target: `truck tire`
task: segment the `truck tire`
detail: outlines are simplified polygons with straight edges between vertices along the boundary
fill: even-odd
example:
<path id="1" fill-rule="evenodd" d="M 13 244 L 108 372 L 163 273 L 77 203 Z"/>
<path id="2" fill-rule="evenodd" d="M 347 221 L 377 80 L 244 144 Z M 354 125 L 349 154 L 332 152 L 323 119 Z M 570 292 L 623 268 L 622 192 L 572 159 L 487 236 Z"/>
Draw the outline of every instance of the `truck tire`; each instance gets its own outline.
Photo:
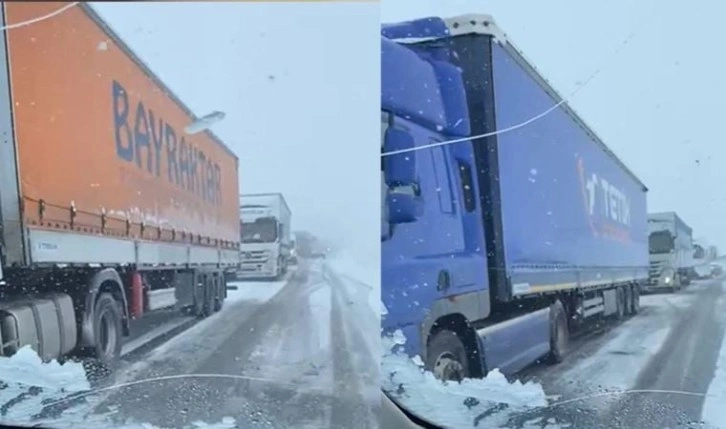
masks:
<path id="1" fill-rule="evenodd" d="M 638 284 L 634 284 L 631 290 L 633 298 L 632 303 L 633 301 L 632 314 L 634 315 L 638 314 L 640 309 L 640 285 Z"/>
<path id="2" fill-rule="evenodd" d="M 447 330 L 441 330 L 435 334 L 429 341 L 427 349 L 427 360 L 425 364 L 425 368 L 433 373 L 436 378 L 443 381 L 459 381 L 470 377 L 470 373 L 467 355 L 465 347 L 458 335 L 451 331 Z"/>
<path id="3" fill-rule="evenodd" d="M 198 318 L 203 318 L 207 315 L 206 311 L 207 303 L 207 282 L 208 282 L 206 274 L 200 274 L 196 284 L 194 285 L 195 289 L 194 293 L 193 314 Z"/>
<path id="4" fill-rule="evenodd" d="M 226 296 L 226 282 L 223 276 L 217 277 L 216 285 L 217 284 L 214 304 L 214 308 L 215 312 L 219 311 L 223 308 L 223 304 Z"/>
<path id="5" fill-rule="evenodd" d="M 207 317 L 213 314 L 215 305 L 215 299 L 217 292 L 215 287 L 215 283 L 213 275 L 207 275 L 204 284 L 204 290 L 203 317 Z"/>
<path id="6" fill-rule="evenodd" d="M 625 313 L 625 297 L 624 288 L 618 287 L 616 290 L 616 311 L 615 315 L 617 320 L 623 320 Z"/>
<path id="7" fill-rule="evenodd" d="M 624 316 L 629 317 L 632 313 L 633 301 L 632 288 L 631 286 L 626 286 L 623 288 L 624 304 Z"/>
<path id="8" fill-rule="evenodd" d="M 110 293 L 102 293 L 98 298 L 94 306 L 93 320 L 94 344 L 89 350 L 91 357 L 95 359 L 104 366 L 109 367 L 113 366 L 117 361 L 121 353 L 123 342 L 123 337 L 121 309 L 117 300 Z"/>
<path id="9" fill-rule="evenodd" d="M 282 258 L 278 258 L 276 271 L 275 280 L 279 280 L 282 278 L 283 274 L 282 262 Z"/>
<path id="10" fill-rule="evenodd" d="M 561 363 L 566 356 L 569 342 L 569 336 L 568 319 L 566 311 L 561 301 L 557 300 L 550 307 L 550 352 L 548 358 L 549 362 L 553 364 Z"/>

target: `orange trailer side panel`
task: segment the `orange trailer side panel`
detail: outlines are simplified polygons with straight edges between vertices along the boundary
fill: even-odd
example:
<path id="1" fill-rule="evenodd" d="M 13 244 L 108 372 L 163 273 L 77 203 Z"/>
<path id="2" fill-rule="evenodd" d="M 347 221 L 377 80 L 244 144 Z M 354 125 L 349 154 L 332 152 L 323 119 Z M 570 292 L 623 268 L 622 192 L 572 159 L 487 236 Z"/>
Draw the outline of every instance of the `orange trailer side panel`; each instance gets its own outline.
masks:
<path id="1" fill-rule="evenodd" d="M 73 7 L 55 17 L 7 32 L 15 134 L 26 225 L 37 227 L 138 238 L 236 247 L 239 241 L 238 161 L 236 156 L 209 132 L 187 135 L 182 130 L 194 120 L 190 112 L 131 56 L 122 42 L 104 26 L 86 5 Z M 6 22 L 10 24 L 45 15 L 68 3 L 50 2 L 5 2 Z"/>

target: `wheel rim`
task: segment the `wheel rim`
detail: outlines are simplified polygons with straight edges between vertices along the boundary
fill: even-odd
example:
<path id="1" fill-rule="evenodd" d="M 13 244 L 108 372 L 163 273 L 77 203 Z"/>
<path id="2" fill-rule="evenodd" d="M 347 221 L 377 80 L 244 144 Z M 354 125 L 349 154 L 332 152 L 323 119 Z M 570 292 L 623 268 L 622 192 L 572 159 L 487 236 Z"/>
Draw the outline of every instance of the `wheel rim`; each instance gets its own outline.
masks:
<path id="1" fill-rule="evenodd" d="M 464 377 L 464 370 L 463 365 L 450 354 L 446 353 L 439 356 L 436 360 L 433 373 L 437 379 L 444 381 L 461 381 Z"/>
<path id="2" fill-rule="evenodd" d="M 104 311 L 101 316 L 100 321 L 98 343 L 104 356 L 108 356 L 112 355 L 116 347 L 117 338 L 114 320 L 112 314 L 108 311 Z"/>

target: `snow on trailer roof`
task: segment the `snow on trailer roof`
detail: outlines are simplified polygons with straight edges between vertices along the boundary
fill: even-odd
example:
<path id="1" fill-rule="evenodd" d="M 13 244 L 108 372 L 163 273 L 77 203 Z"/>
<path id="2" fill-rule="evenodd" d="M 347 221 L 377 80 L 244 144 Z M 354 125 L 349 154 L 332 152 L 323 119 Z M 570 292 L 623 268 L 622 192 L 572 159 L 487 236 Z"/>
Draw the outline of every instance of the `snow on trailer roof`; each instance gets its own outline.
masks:
<path id="1" fill-rule="evenodd" d="M 195 122 L 200 119 L 153 71 L 125 42 L 100 15 L 95 9 L 93 5 L 85 2 L 80 2 L 77 6 L 81 8 L 110 38 L 118 48 L 120 48 L 128 57 L 132 59 L 143 72 L 171 99 Z M 215 134 L 208 129 L 203 131 L 217 144 L 238 161 L 238 156 Z"/>
<path id="2" fill-rule="evenodd" d="M 382 24 L 382 34 L 386 37 L 395 40 L 400 43 L 419 43 L 468 34 L 481 34 L 490 35 L 500 42 L 506 42 L 506 35 L 496 24 L 491 15 L 483 14 L 468 14 L 450 18 L 429 17 L 397 23 Z"/>
<path id="3" fill-rule="evenodd" d="M 283 194 L 279 192 L 275 192 L 273 193 L 265 193 L 243 194 L 240 195 L 240 206 L 245 207 L 246 205 L 241 201 L 245 198 L 251 197 L 255 200 L 255 197 L 261 197 L 265 198 L 272 197 L 279 197 L 279 199 L 283 204 L 288 212 L 291 211 L 285 199 Z"/>
<path id="4" fill-rule="evenodd" d="M 506 50 L 520 66 L 524 68 L 553 99 L 558 104 L 564 99 L 549 82 L 526 57 L 521 50 L 516 47 L 501 28 L 497 25 L 492 16 L 487 14 L 466 14 L 448 18 L 430 17 L 396 23 L 382 24 L 381 35 L 402 44 L 414 44 L 470 34 L 489 35 Z M 575 120 L 598 145 L 640 185 L 645 193 L 649 191 L 647 187 L 638 177 L 604 142 L 571 106 L 565 100 L 560 107 Z"/>
<path id="5" fill-rule="evenodd" d="M 673 211 L 667 212 L 656 212 L 648 214 L 648 222 L 652 223 L 655 222 L 673 222 L 681 229 L 686 230 L 690 234 L 692 234 L 693 230 L 677 213 Z"/>

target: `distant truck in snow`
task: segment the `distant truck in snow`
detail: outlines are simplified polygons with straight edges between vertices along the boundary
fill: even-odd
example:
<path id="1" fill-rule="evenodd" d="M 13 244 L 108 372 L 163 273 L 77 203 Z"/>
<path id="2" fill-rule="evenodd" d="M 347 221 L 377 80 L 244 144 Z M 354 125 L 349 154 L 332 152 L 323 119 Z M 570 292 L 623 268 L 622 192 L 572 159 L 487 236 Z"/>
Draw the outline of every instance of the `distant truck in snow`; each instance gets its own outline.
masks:
<path id="1" fill-rule="evenodd" d="M 278 278 L 286 273 L 291 262 L 293 237 L 291 231 L 291 220 L 292 214 L 290 209 L 281 193 L 270 193 L 266 194 L 245 194 L 240 197 L 241 231 L 241 243 L 240 247 L 241 263 L 237 274 L 237 278 Z"/>
<path id="2" fill-rule="evenodd" d="M 697 276 L 695 271 L 694 246 L 691 227 L 686 224 L 675 212 L 662 212 L 648 214 L 649 238 L 649 278 L 645 290 L 661 290 L 665 289 L 675 291 L 689 284 L 691 279 Z"/>

